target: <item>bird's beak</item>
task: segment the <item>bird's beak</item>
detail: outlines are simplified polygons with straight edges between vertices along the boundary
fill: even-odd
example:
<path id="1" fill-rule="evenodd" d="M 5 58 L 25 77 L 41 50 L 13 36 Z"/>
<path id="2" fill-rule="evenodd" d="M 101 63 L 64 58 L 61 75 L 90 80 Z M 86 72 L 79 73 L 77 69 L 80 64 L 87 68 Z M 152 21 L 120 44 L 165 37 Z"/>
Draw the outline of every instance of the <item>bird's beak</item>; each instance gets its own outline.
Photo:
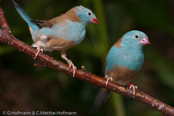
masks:
<path id="1" fill-rule="evenodd" d="M 91 20 L 93 23 L 99 24 L 99 22 L 97 18 L 96 17 Z"/>
<path id="2" fill-rule="evenodd" d="M 145 38 L 140 41 L 140 43 L 146 45 L 146 44 L 150 44 L 150 42 L 146 36 Z"/>

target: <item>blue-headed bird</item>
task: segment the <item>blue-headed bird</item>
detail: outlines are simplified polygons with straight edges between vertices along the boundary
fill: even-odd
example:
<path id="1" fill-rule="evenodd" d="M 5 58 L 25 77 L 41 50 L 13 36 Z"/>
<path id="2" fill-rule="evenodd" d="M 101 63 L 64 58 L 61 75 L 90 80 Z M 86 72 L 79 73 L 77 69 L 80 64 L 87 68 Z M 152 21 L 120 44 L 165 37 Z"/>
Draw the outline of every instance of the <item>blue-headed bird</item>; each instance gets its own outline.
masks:
<path id="1" fill-rule="evenodd" d="M 32 20 L 26 13 L 16 2 L 12 0 L 16 9 L 23 19 L 25 20 L 29 27 L 30 32 L 31 32 L 33 42 L 32 46 L 37 48 L 37 53 L 36 53 L 34 58 L 36 58 L 39 53 L 39 52 L 48 51 L 52 51 L 57 50 L 61 52 L 61 57 L 65 60 L 66 60 L 69 65 L 69 69 L 70 68 L 72 67 L 73 71 L 73 77 L 75 74 L 76 67 L 71 60 L 66 57 L 66 52 L 68 49 L 73 47 L 77 45 L 81 42 L 82 42 L 85 36 L 86 32 L 86 26 L 90 23 L 94 23 L 99 24 L 99 22 L 95 15 L 91 10 L 80 5 L 72 8 L 64 14 L 61 15 L 50 20 Z"/>
<path id="2" fill-rule="evenodd" d="M 121 85 L 126 85 L 133 79 L 134 79 L 137 74 L 141 68 L 144 62 L 143 46 L 150 43 L 146 34 L 140 31 L 135 30 L 127 32 L 125 35 L 124 35 L 111 47 L 110 51 L 109 51 L 104 64 L 104 74 L 107 79 L 106 86 L 107 84 L 109 79 Z M 94 103 L 91 114 L 94 114 L 108 98 L 111 92 L 111 91 L 105 88 L 102 88 L 98 94 Z M 130 89 L 132 88 L 134 92 L 132 93 L 135 94 L 135 92 L 136 86 L 135 86 L 132 84 L 130 84 Z"/>

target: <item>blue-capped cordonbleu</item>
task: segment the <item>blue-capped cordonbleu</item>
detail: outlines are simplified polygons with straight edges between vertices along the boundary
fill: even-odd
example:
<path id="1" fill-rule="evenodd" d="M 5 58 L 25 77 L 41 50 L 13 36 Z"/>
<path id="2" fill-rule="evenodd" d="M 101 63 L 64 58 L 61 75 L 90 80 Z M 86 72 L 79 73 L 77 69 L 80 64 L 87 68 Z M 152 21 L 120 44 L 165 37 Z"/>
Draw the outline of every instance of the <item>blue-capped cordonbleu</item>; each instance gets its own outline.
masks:
<path id="1" fill-rule="evenodd" d="M 66 13 L 47 21 L 48 20 L 32 20 L 26 13 L 17 3 L 12 0 L 16 9 L 21 16 L 27 23 L 32 36 L 32 39 L 34 42 L 32 46 L 37 48 L 38 52 L 35 54 L 35 58 L 36 58 L 40 51 L 52 51 L 56 50 L 61 51 L 61 57 L 65 60 L 66 60 L 69 65 L 69 68 L 73 67 L 73 75 L 74 77 L 76 68 L 72 61 L 66 57 L 66 52 L 68 49 L 77 45 L 84 39 L 86 33 L 86 29 L 87 24 L 92 23 L 100 24 L 94 13 L 90 10 L 89 9 L 82 6 L 78 6 L 74 7 L 68 11 Z"/>
<path id="2" fill-rule="evenodd" d="M 113 81 L 119 84 L 124 85 L 128 84 L 136 75 L 141 68 L 143 64 L 144 61 L 143 46 L 150 43 L 146 34 L 140 31 L 135 30 L 127 32 L 125 35 L 124 35 L 111 47 L 110 51 L 109 51 L 104 64 L 104 72 L 105 78 L 109 78 Z M 109 89 L 102 88 L 96 98 L 96 100 L 93 106 L 92 113 L 92 114 L 96 112 L 100 107 L 107 99 L 109 96 L 111 91 L 107 90 Z M 135 87 L 133 84 L 129 87 L 133 88 L 135 95 Z"/>

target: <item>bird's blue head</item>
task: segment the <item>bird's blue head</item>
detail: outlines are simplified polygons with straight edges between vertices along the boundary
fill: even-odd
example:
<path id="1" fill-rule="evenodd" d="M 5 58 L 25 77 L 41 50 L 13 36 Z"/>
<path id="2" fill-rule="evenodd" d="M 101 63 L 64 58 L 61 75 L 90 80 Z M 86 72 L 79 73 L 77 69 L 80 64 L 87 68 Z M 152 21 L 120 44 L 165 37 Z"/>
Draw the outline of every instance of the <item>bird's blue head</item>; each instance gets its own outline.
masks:
<path id="1" fill-rule="evenodd" d="M 85 25 L 89 24 L 90 23 L 94 23 L 99 24 L 99 22 L 94 13 L 90 10 L 89 9 L 84 7 L 80 5 L 80 6 L 75 7 L 78 9 L 76 13 L 77 15 Z"/>
<path id="2" fill-rule="evenodd" d="M 129 47 L 142 48 L 144 45 L 149 44 L 150 44 L 150 43 L 146 34 L 140 31 L 136 30 L 131 30 L 133 31 L 130 31 L 123 35 L 121 46 L 124 47 Z"/>

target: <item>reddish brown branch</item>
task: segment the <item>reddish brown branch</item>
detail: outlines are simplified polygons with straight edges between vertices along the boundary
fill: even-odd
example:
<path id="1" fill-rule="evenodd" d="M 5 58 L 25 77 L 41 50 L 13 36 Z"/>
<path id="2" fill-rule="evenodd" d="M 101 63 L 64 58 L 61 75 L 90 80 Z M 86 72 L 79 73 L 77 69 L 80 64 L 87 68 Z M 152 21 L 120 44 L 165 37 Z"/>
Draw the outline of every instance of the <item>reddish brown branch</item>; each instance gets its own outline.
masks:
<path id="1" fill-rule="evenodd" d="M 174 116 L 174 108 L 152 97 L 139 90 L 137 90 L 135 96 L 133 96 L 133 91 L 123 86 L 117 84 L 113 82 L 109 81 L 107 88 L 114 92 L 115 92 L 127 97 L 132 98 L 145 104 L 161 112 L 165 115 L 167 115 Z M 12 35 L 9 27 L 6 21 L 2 8 L 0 6 L 0 40 L 1 42 L 11 46 L 20 51 L 24 53 L 33 58 L 34 58 L 35 55 L 37 51 L 33 48 L 17 39 Z M 41 62 L 43 64 L 36 64 L 36 66 L 44 67 L 48 67 L 54 69 L 55 69 L 68 74 L 72 76 L 72 69 L 69 69 L 67 65 L 59 61 L 54 59 L 43 53 L 39 53 L 39 54 L 36 59 L 37 60 Z M 75 77 L 81 80 L 92 83 L 98 86 L 105 88 L 106 86 L 106 79 L 90 73 L 85 70 L 85 68 L 82 68 L 82 70 L 77 69 Z"/>

